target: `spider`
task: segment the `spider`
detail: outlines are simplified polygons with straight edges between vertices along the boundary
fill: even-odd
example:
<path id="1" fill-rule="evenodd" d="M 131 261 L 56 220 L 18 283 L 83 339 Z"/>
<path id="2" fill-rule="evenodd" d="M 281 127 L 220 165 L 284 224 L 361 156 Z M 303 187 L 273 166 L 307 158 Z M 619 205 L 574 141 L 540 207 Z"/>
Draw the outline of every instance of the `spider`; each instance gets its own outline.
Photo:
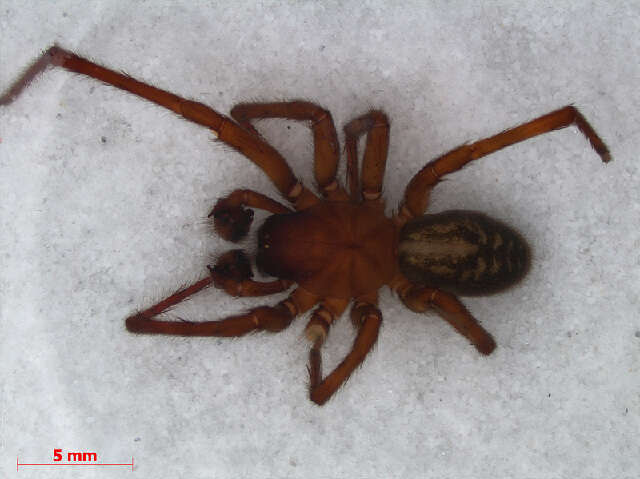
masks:
<path id="1" fill-rule="evenodd" d="M 204 278 L 126 319 L 126 327 L 130 332 L 168 335 L 237 337 L 255 331 L 280 332 L 289 326 L 295 318 L 316 306 L 304 331 L 309 343 L 309 399 L 322 406 L 362 362 L 376 342 L 383 317 L 377 305 L 379 288 L 388 286 L 411 311 L 422 312 L 433 308 L 483 355 L 491 354 L 497 343 L 464 306 L 457 296 L 492 294 L 513 285 L 525 275 L 530 265 L 530 250 L 525 240 L 513 228 L 475 211 L 454 211 L 425 215 L 430 192 L 443 176 L 461 169 L 470 162 L 508 146 L 551 131 L 575 124 L 605 163 L 611 159 L 607 147 L 577 109 L 570 105 L 480 141 L 462 145 L 428 163 L 410 180 L 401 203 L 392 218 L 385 216 L 381 194 L 389 141 L 390 122 L 384 112 L 375 109 L 351 121 L 344 127 L 347 170 L 345 188 L 335 178 L 341 152 L 331 114 L 317 105 L 306 101 L 238 104 L 227 118 L 203 104 L 182 98 L 106 68 L 55 45 L 46 51 L 0 99 L 0 105 L 7 105 L 50 64 L 88 76 L 147 99 L 213 131 L 218 139 L 242 153 L 264 171 L 291 206 L 286 206 L 255 191 L 240 189 L 217 201 L 210 214 L 217 234 L 234 243 L 247 236 L 253 217 L 252 207 L 272 213 L 259 228 L 256 263 L 260 271 L 277 279 L 270 281 L 254 281 L 250 259 L 241 249 L 221 255 Z M 287 290 L 297 285 L 288 297 L 274 306 L 255 307 L 246 313 L 214 321 L 195 322 L 158 320 L 153 318 L 211 284 L 233 296 L 266 296 Z M 298 180 L 283 157 L 253 128 L 252 119 L 279 118 L 307 122 L 314 136 L 314 173 L 320 195 L 314 194 Z M 321 350 L 333 322 L 351 305 L 350 316 L 357 331 L 351 350 L 332 372 L 323 377 Z M 358 169 L 358 140 L 366 134 L 361 173 Z"/>

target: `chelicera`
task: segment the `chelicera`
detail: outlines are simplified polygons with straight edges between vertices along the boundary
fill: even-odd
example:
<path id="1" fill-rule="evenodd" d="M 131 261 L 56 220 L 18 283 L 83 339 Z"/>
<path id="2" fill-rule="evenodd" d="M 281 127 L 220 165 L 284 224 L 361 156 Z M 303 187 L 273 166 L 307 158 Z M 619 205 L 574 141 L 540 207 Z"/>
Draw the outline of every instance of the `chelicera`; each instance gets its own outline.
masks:
<path id="1" fill-rule="evenodd" d="M 265 282 L 252 279 L 251 262 L 245 253 L 236 249 L 220 256 L 204 278 L 125 320 L 130 332 L 190 336 L 241 336 L 254 331 L 282 332 L 296 317 L 315 307 L 305 331 L 311 344 L 309 357 L 310 399 L 323 405 L 359 366 L 377 340 L 383 316 L 378 307 L 378 290 L 387 285 L 409 309 L 418 312 L 434 309 L 485 356 L 497 347 L 492 337 L 461 303 L 457 296 L 490 294 L 513 285 L 526 274 L 531 259 L 527 242 L 510 226 L 473 211 L 452 211 L 425 216 L 430 192 L 442 177 L 504 147 L 553 130 L 575 125 L 585 136 L 604 162 L 611 160 L 606 146 L 578 110 L 570 105 L 485 139 L 461 146 L 427 163 L 409 182 L 402 201 L 392 218 L 385 216 L 381 194 L 389 141 L 389 121 L 383 111 L 371 111 L 350 121 L 344 128 L 347 171 L 345 188 L 335 178 L 341 151 L 331 113 L 307 101 L 241 104 L 232 109 L 229 119 L 201 103 L 187 100 L 98 65 L 54 45 L 0 99 L 0 104 L 9 104 L 31 80 L 51 64 L 95 78 L 153 102 L 213 131 L 217 138 L 245 155 L 266 173 L 287 202 L 286 206 L 257 192 L 240 188 L 218 201 L 211 213 L 217 234 L 234 243 L 247 235 L 256 208 L 272 213 L 258 230 L 257 267 L 275 280 Z M 258 306 L 243 314 L 214 321 L 194 322 L 157 320 L 156 316 L 211 284 L 234 296 L 266 296 L 295 287 L 287 298 L 274 306 Z M 283 157 L 259 133 L 251 123 L 252 119 L 281 118 L 308 122 L 314 138 L 314 173 L 320 195 L 307 189 L 296 177 Z M 350 316 L 357 331 L 353 346 L 342 362 L 326 377 L 321 373 L 321 348 L 334 321 L 351 305 Z M 358 169 L 357 140 L 366 134 L 361 173 Z"/>

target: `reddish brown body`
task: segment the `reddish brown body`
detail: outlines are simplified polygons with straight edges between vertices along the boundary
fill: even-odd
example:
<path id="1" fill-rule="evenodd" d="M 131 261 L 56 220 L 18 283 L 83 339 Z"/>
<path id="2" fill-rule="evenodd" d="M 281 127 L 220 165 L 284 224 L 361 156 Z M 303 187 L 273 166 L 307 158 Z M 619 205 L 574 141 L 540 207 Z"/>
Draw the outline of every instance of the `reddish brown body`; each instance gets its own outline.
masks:
<path id="1" fill-rule="evenodd" d="M 390 283 L 397 273 L 397 228 L 391 220 L 385 216 L 381 204 L 359 204 L 322 202 L 306 210 L 284 215 L 275 215 L 268 218 L 258 232 L 259 249 L 257 259 L 258 268 L 269 275 L 293 281 L 308 291 L 320 297 L 338 298 L 347 300 L 375 293 L 383 286 Z"/>
<path id="2" fill-rule="evenodd" d="M 605 162 L 611 159 L 606 146 L 578 110 L 570 105 L 496 135 L 455 149 L 426 164 L 411 180 L 395 216 L 386 219 L 381 195 L 389 142 L 390 125 L 384 112 L 373 110 L 352 120 L 344 127 L 347 168 L 346 189 L 335 179 L 341 151 L 331 114 L 315 104 L 303 101 L 239 104 L 231 110 L 231 119 L 200 103 L 182 98 L 99 65 L 55 46 L 45 52 L 0 99 L 0 106 L 10 104 L 32 80 L 50 64 L 83 74 L 142 97 L 212 130 L 218 139 L 242 153 L 264 171 L 295 211 L 252 190 L 237 190 L 217 202 L 212 213 L 217 234 L 230 241 L 238 241 L 248 233 L 253 217 L 252 207 L 272 213 L 260 230 L 258 264 L 263 271 L 277 278 L 270 282 L 253 281 L 249 258 L 237 249 L 220 256 L 215 265 L 209 267 L 210 275 L 168 297 L 149 308 L 127 318 L 126 327 L 130 332 L 194 336 L 239 336 L 258 330 L 275 332 L 283 330 L 297 317 L 317 305 L 305 330 L 312 345 L 309 355 L 310 399 L 323 405 L 358 367 L 375 344 L 383 317 L 377 306 L 377 291 L 384 286 L 390 287 L 407 307 L 419 313 L 433 308 L 483 354 L 490 354 L 496 346 L 493 339 L 454 294 L 483 294 L 507 287 L 523 276 L 528 265 L 528 248 L 515 232 L 494 221 L 463 212 L 452 212 L 423 218 L 431 191 L 441 177 L 460 169 L 468 163 L 507 146 L 559 128 L 576 125 Z M 259 306 L 244 314 L 216 320 L 196 322 L 158 320 L 154 317 L 211 284 L 235 296 L 264 296 L 286 290 L 294 284 L 298 284 L 288 298 L 273 306 Z M 279 152 L 263 139 L 250 122 L 258 118 L 283 118 L 308 122 L 314 137 L 314 175 L 320 191 L 319 197 L 303 186 Z M 352 347 L 341 363 L 326 377 L 322 375 L 320 350 L 333 321 L 352 303 L 351 318 L 358 331 Z M 361 135 L 367 135 L 360 173 L 358 166 L 357 144 Z"/>

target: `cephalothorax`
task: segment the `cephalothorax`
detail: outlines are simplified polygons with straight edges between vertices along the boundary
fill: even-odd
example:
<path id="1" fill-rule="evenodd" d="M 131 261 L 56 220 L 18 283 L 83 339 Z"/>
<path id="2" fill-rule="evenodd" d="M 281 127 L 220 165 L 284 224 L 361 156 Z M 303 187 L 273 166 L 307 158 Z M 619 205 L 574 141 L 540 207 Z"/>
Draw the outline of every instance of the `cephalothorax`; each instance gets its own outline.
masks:
<path id="1" fill-rule="evenodd" d="M 604 162 L 611 160 L 606 146 L 576 108 L 570 105 L 488 138 L 461 146 L 426 164 L 411 180 L 395 216 L 386 218 L 381 194 L 389 141 L 389 122 L 384 112 L 373 110 L 349 122 L 344 129 L 347 170 L 346 189 L 335 180 L 340 150 L 331 113 L 307 101 L 240 104 L 232 109 L 230 119 L 200 103 L 187 100 L 98 65 L 54 45 L 0 99 L 0 105 L 9 104 L 31 80 L 51 64 L 86 75 L 131 92 L 212 130 L 219 139 L 242 153 L 266 173 L 292 208 L 250 190 L 237 190 L 217 202 L 209 216 L 213 217 L 216 232 L 227 240 L 238 241 L 248 233 L 255 207 L 273 213 L 259 229 L 257 263 L 260 270 L 278 279 L 266 282 L 253 280 L 250 261 L 244 252 L 235 249 L 219 257 L 205 278 L 125 320 L 127 329 L 132 332 L 192 336 L 240 336 L 256 330 L 283 331 L 295 317 L 315 307 L 305 331 L 312 345 L 309 358 L 310 399 L 320 405 L 326 402 L 364 359 L 376 341 L 383 317 L 377 306 L 378 289 L 388 285 L 408 308 L 419 313 L 433 308 L 484 355 L 495 350 L 495 342 L 455 296 L 489 294 L 511 286 L 526 274 L 530 260 L 529 247 L 519 234 L 511 228 L 478 212 L 454 211 L 424 216 L 430 192 L 442 177 L 463 168 L 467 163 L 510 145 L 547 132 L 575 124 Z M 163 321 L 153 318 L 211 284 L 235 296 L 263 296 L 284 291 L 296 284 L 296 288 L 278 305 L 257 307 L 242 315 L 207 322 Z M 284 158 L 260 136 L 251 123 L 252 119 L 279 118 L 307 121 L 314 137 L 314 172 L 321 196 L 314 195 L 294 175 Z M 358 332 L 352 348 L 342 362 L 326 377 L 322 376 L 320 350 L 332 323 L 351 305 L 351 318 Z M 358 169 L 357 143 L 362 134 L 367 136 L 360 173 Z"/>

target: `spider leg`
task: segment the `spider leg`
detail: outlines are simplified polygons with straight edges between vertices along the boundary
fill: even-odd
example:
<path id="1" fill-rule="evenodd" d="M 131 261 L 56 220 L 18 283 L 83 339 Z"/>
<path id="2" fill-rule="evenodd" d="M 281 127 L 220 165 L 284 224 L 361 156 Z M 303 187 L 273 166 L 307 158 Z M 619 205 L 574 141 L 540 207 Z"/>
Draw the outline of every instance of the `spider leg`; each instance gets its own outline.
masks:
<path id="1" fill-rule="evenodd" d="M 318 199 L 298 181 L 284 158 L 269 144 L 253 133 L 244 129 L 230 119 L 201 103 L 188 100 L 134 79 L 129 76 L 106 68 L 54 45 L 45 52 L 9 89 L 6 93 L 0 96 L 0 105 L 9 105 L 29 83 L 50 65 L 62 67 L 70 71 L 86 75 L 146 99 L 174 112 L 186 119 L 211 129 L 220 140 L 242 153 L 266 173 L 284 197 L 296 205 L 312 203 Z"/>
<path id="2" fill-rule="evenodd" d="M 127 319 L 127 323 L 132 318 L 151 318 L 159 314 L 173 306 L 181 302 L 200 291 L 210 286 L 213 282 L 213 277 L 207 277 L 200 280 L 195 283 L 180 290 L 160 301 L 151 307 Z"/>
<path id="3" fill-rule="evenodd" d="M 351 121 L 344 127 L 345 137 L 345 145 L 347 157 L 347 175 L 351 199 L 358 202 L 360 198 L 358 171 L 358 164 L 357 145 L 359 137 L 363 134 L 368 133 L 362 168 L 362 195 L 366 201 L 376 201 L 381 197 L 383 179 L 386 165 L 389 141 L 389 122 L 387 116 L 381 111 L 373 110 Z"/>
<path id="4" fill-rule="evenodd" d="M 591 126 L 578 110 L 571 105 L 560 109 L 508 130 L 491 137 L 477 141 L 471 144 L 461 146 L 430 162 L 415 175 L 409 183 L 405 192 L 404 203 L 401 207 L 399 214 L 405 222 L 412 217 L 423 215 L 425 211 L 431 189 L 436 185 L 441 177 L 461 169 L 468 163 L 508 146 L 551 131 L 574 125 L 586 136 L 591 145 L 601 158 L 603 162 L 608 162 L 611 158 L 607 147 Z"/>
<path id="5" fill-rule="evenodd" d="M 358 333 L 354 341 L 352 348 L 340 364 L 328 375 L 322 380 L 322 359 L 320 349 L 324 340 L 324 335 L 316 336 L 309 354 L 310 399 L 318 405 L 323 405 L 349 377 L 352 373 L 363 361 L 377 340 L 382 317 L 380 310 L 373 304 L 366 302 L 357 302 L 351 310 L 351 319 L 358 329 Z"/>
<path id="6" fill-rule="evenodd" d="M 180 290 L 147 309 L 128 318 L 147 319 L 153 318 L 191 296 L 213 284 L 216 288 L 225 290 L 229 294 L 233 296 L 251 297 L 264 296 L 279 293 L 289 288 L 293 283 L 286 280 L 278 280 L 266 282 L 251 281 L 252 273 L 249 259 L 242 250 L 232 250 L 219 257 L 214 266 L 208 266 L 210 277 L 204 278 L 189 286 Z"/>
<path id="7" fill-rule="evenodd" d="M 253 219 L 253 211 L 242 207 L 245 206 L 264 210 L 276 214 L 283 214 L 292 213 L 292 210 L 277 202 L 261 194 L 251 190 L 242 189 L 234 191 L 226 197 L 219 199 L 211 212 L 208 216 L 214 218 L 214 226 L 217 233 L 223 238 L 229 241 L 236 242 L 242 239 L 248 232 Z"/>
<path id="8" fill-rule="evenodd" d="M 288 298 L 274 306 L 265 306 L 254 308 L 244 314 L 229 317 L 216 321 L 193 322 L 177 321 L 158 321 L 151 318 L 168 308 L 160 309 L 160 303 L 154 307 L 126 319 L 126 327 L 131 332 L 138 333 L 189 336 L 213 336 L 226 337 L 241 336 L 253 331 L 262 330 L 273 332 L 278 332 L 286 328 L 296 316 L 303 313 L 309 309 L 317 302 L 318 298 L 302 289 L 297 287 Z M 184 297 L 175 303 L 181 301 Z"/>
<path id="9" fill-rule="evenodd" d="M 433 307 L 438 313 L 445 320 L 472 343 L 480 353 L 487 355 L 491 354 L 496 346 L 494 339 L 479 323 L 459 300 L 456 296 L 438 289 L 412 284 L 406 279 L 394 288 L 402 301 L 408 308 L 415 312 L 421 313 Z"/>
<path id="10" fill-rule="evenodd" d="M 305 329 L 305 335 L 310 342 L 315 344 L 319 340 L 322 344 L 327 337 L 330 326 L 336 318 L 340 317 L 348 305 L 350 300 L 334 298 L 325 298 L 320 305 L 314 312 Z"/>
<path id="11" fill-rule="evenodd" d="M 230 114 L 241 126 L 259 136 L 259 133 L 250 122 L 254 119 L 279 118 L 293 120 L 308 121 L 312 130 L 314 139 L 314 171 L 316 180 L 323 195 L 334 201 L 345 201 L 349 198 L 336 181 L 336 174 L 339 158 L 339 145 L 333 120 L 330 112 L 313 103 L 304 101 L 292 101 L 288 102 L 254 103 L 245 103 L 239 104 L 232 108 Z"/>

